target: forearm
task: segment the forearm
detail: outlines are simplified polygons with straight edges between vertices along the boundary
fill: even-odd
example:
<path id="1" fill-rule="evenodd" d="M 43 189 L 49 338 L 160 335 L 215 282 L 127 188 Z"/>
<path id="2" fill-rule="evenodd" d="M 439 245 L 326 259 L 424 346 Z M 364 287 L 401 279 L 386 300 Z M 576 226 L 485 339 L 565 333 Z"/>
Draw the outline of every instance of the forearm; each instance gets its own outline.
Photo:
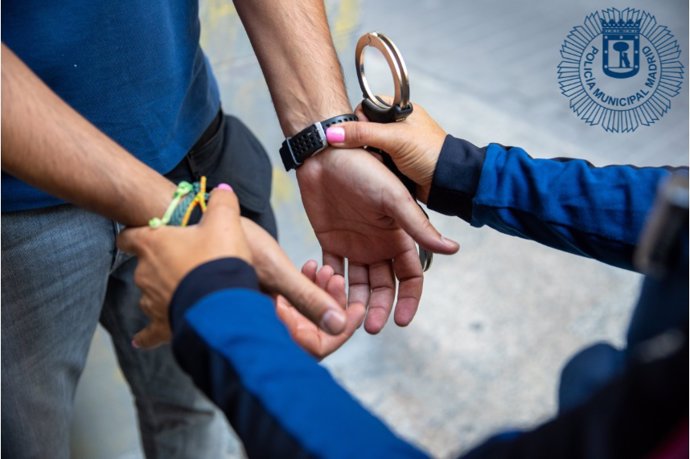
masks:
<path id="1" fill-rule="evenodd" d="M 272 301 L 258 292 L 256 278 L 250 266 L 236 259 L 226 258 L 201 265 L 186 276 L 177 289 L 171 303 L 171 323 L 173 331 L 173 351 L 182 368 L 189 373 L 197 386 L 222 409 L 243 443 L 249 457 L 422 457 L 420 452 L 394 435 L 387 427 L 363 408 L 336 383 L 326 370 L 297 346 L 275 314 Z"/>
<path id="2" fill-rule="evenodd" d="M 556 160 L 534 159 L 518 148 L 505 148 L 495 143 L 483 150 L 457 139 L 449 138 L 444 146 L 435 174 L 429 201 L 429 207 L 447 214 L 459 215 L 476 227 L 486 225 L 505 233 L 534 240 L 558 249 L 595 258 L 617 266 L 632 269 L 632 255 L 646 216 L 652 206 L 659 181 L 670 172 L 665 168 L 636 168 L 632 166 L 595 167 L 583 160 Z M 455 161 L 460 156 L 471 158 L 481 157 L 481 161 Z M 464 177 L 457 186 L 453 184 L 453 176 Z"/>
<path id="3" fill-rule="evenodd" d="M 265 76 L 284 135 L 293 135 L 313 123 L 336 115 L 351 112 L 351 106 L 348 100 L 338 59 L 332 41 L 324 8 L 323 1 L 305 1 L 235 0 L 235 5 L 246 29 Z"/>
<path id="4" fill-rule="evenodd" d="M 32 185 L 79 206 L 132 226 L 145 225 L 150 217 L 162 215 L 171 199 L 175 186 L 169 181 L 134 157 L 100 131 L 63 101 L 52 91 L 8 48 L 2 44 L 2 170 Z"/>

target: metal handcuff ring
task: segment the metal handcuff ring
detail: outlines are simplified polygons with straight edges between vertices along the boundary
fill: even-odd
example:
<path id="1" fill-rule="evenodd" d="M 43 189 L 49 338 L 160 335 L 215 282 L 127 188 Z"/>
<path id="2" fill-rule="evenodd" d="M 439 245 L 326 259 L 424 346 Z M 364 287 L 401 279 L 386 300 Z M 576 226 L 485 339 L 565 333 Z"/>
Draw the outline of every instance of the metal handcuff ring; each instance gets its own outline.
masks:
<path id="1" fill-rule="evenodd" d="M 369 101 L 370 108 L 374 108 L 381 114 L 386 113 L 391 117 L 385 121 L 371 120 L 378 122 L 384 122 L 403 121 L 412 110 L 409 101 L 409 78 L 405 64 L 399 51 L 393 42 L 383 34 L 373 32 L 363 35 L 357 42 L 355 53 L 356 67 L 358 79 L 363 95 L 364 101 Z M 377 49 L 383 55 L 387 62 L 393 77 L 394 87 L 394 103 L 390 105 L 372 92 L 366 76 L 364 65 L 364 51 L 367 46 L 371 46 Z"/>
<path id="2" fill-rule="evenodd" d="M 369 121 L 383 123 L 390 123 L 404 120 L 413 111 L 413 107 L 409 100 L 410 95 L 409 86 L 409 79 L 406 66 L 400 52 L 392 41 L 382 33 L 372 32 L 364 35 L 357 42 L 355 53 L 355 61 L 358 80 L 363 94 L 362 109 Z M 393 104 L 389 104 L 373 93 L 367 80 L 364 65 L 364 51 L 367 46 L 371 46 L 377 49 L 385 58 L 389 66 L 393 79 L 395 88 Z M 369 148 L 369 150 L 380 154 L 384 163 L 402 182 L 413 197 L 415 197 L 416 185 L 410 178 L 401 173 L 388 154 L 378 149 Z M 418 254 L 423 271 L 427 271 L 430 267 L 433 259 L 433 252 L 419 247 Z M 420 207 L 423 213 L 427 213 Z"/>

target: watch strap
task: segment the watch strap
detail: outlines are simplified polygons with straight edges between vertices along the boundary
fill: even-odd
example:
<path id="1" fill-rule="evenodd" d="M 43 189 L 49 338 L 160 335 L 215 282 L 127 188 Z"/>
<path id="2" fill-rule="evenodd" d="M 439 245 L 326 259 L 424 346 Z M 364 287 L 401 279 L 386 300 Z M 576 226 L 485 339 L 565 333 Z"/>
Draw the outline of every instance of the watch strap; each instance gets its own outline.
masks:
<path id="1" fill-rule="evenodd" d="M 327 128 L 336 124 L 353 121 L 358 121 L 357 115 L 351 114 L 342 114 L 313 124 L 291 137 L 286 138 L 280 149 L 280 155 L 286 170 L 296 169 L 307 159 L 326 148 L 328 145 L 325 132 Z"/>

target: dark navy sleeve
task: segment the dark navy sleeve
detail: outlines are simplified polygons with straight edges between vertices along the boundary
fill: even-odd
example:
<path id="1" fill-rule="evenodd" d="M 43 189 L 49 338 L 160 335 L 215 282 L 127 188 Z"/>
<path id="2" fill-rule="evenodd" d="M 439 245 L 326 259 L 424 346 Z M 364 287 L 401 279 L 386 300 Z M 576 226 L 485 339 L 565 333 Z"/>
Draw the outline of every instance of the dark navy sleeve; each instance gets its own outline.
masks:
<path id="1" fill-rule="evenodd" d="M 173 351 L 180 365 L 193 379 L 195 383 L 224 413 L 243 443 L 248 457 L 313 457 L 336 458 L 426 457 L 421 451 L 397 437 L 383 423 L 373 416 L 334 381 L 330 374 L 296 344 L 277 317 L 271 300 L 257 291 L 258 283 L 253 268 L 238 259 L 221 259 L 198 267 L 185 277 L 175 293 L 171 305 L 171 323 L 173 331 Z"/>
<path id="2" fill-rule="evenodd" d="M 428 201 L 429 208 L 446 214 L 459 216 L 478 228 L 487 225 L 504 233 L 532 240 L 568 252 L 593 258 L 618 267 L 633 269 L 632 256 L 647 214 L 651 210 L 659 182 L 671 172 L 670 168 L 640 168 L 628 165 L 596 167 L 584 160 L 572 159 L 533 159 L 523 149 L 492 144 L 484 148 L 477 147 L 463 140 L 447 136 L 439 158 Z"/>

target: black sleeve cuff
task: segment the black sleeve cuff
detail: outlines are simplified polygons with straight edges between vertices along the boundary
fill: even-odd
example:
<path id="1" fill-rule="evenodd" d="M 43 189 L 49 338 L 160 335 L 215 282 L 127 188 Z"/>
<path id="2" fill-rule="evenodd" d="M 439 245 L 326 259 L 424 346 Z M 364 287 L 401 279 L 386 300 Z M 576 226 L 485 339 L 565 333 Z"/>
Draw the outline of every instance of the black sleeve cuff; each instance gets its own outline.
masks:
<path id="1" fill-rule="evenodd" d="M 241 288 L 259 290 L 259 283 L 258 278 L 253 267 L 239 258 L 223 258 L 210 261 L 195 268 L 184 277 L 173 294 L 169 310 L 171 328 L 175 330 L 175 324 L 180 323 L 185 312 L 203 297 L 220 290 L 231 288 Z"/>
<path id="2" fill-rule="evenodd" d="M 472 201 L 476 193 L 486 153 L 486 147 L 480 148 L 464 140 L 448 135 L 445 140 L 436 167 L 427 204 L 428 208 L 444 214 L 457 216 L 471 223 L 472 215 Z"/>

